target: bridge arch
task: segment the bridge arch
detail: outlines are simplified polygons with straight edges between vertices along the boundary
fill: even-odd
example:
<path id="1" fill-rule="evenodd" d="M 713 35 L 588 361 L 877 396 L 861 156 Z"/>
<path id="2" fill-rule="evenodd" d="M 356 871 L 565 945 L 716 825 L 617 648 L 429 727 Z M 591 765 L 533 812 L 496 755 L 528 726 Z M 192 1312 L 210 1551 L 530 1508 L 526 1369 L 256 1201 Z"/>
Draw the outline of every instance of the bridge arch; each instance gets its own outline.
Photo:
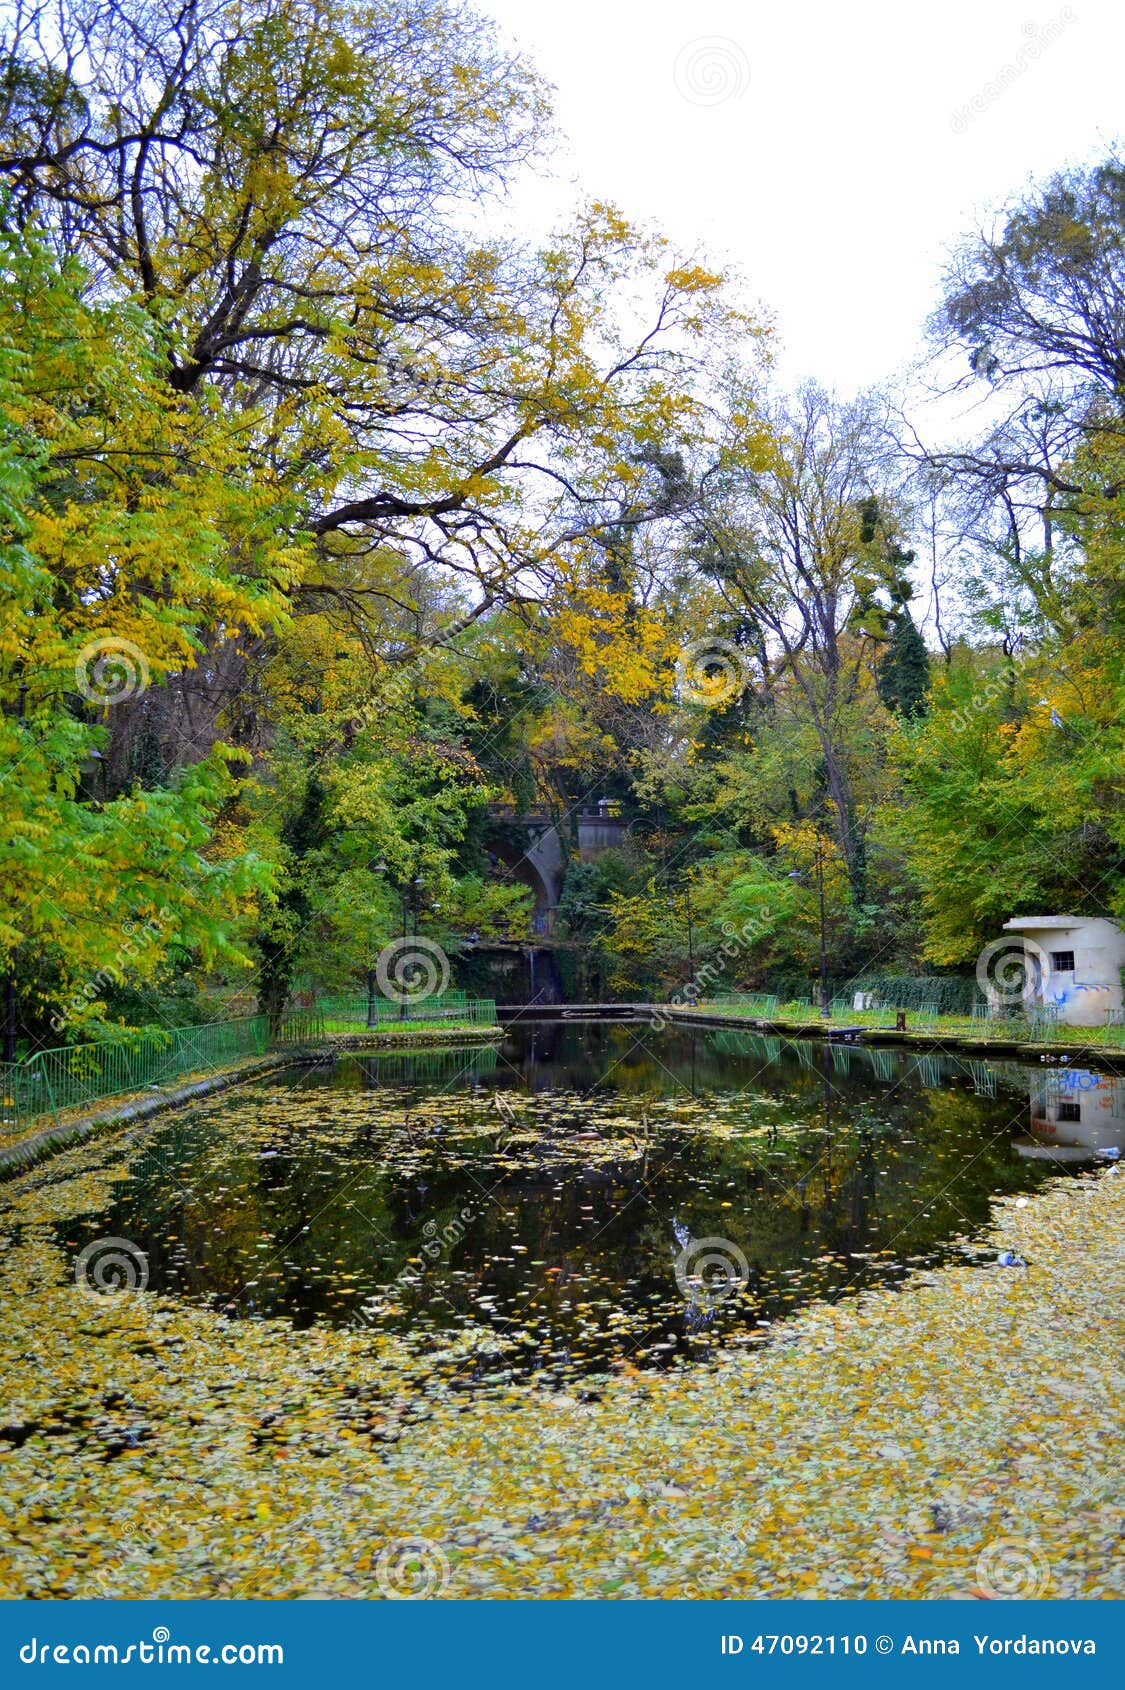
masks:
<path id="1" fill-rule="evenodd" d="M 548 815 L 536 814 L 518 816 L 509 810 L 496 809 L 494 815 L 509 825 L 499 830 L 490 846 L 492 856 L 507 866 L 515 878 L 531 888 L 535 897 L 533 924 L 537 933 L 549 932 L 561 895 L 565 877 L 567 856 L 558 828 Z M 629 823 L 600 806 L 596 811 L 583 812 L 574 817 L 574 835 L 580 859 L 589 862 L 607 849 L 619 847 L 627 837 Z"/>

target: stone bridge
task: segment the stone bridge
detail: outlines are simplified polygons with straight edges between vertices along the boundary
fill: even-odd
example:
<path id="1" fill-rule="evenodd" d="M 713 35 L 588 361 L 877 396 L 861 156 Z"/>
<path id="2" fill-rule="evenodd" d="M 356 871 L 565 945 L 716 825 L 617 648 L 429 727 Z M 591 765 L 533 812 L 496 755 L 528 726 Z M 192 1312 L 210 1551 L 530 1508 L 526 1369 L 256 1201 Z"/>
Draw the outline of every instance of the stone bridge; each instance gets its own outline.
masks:
<path id="1" fill-rule="evenodd" d="M 495 820 L 507 823 L 508 839 L 492 845 L 492 854 L 506 865 L 517 879 L 531 888 L 535 897 L 532 925 L 536 935 L 550 934 L 564 881 L 569 845 L 560 834 L 559 826 L 548 814 L 536 812 L 519 815 L 513 810 L 496 807 L 490 812 Z M 628 820 L 613 814 L 604 802 L 593 810 L 580 812 L 569 820 L 576 824 L 578 850 L 581 861 L 592 861 L 603 851 L 622 845 L 629 831 Z M 564 821 L 563 833 L 570 831 Z"/>

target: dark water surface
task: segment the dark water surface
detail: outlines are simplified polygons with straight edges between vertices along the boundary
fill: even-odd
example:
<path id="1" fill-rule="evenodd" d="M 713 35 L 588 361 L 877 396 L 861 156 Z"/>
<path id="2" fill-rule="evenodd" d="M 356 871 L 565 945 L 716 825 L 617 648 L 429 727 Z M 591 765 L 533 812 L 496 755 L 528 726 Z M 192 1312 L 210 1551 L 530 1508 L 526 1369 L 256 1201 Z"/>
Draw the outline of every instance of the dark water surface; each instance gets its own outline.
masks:
<path id="1" fill-rule="evenodd" d="M 621 1364 L 667 1367 L 704 1354 L 717 1343 L 750 1343 L 799 1304 L 886 1282 L 959 1252 L 970 1263 L 995 1259 L 964 1241 L 988 1222 L 991 1196 L 1030 1190 L 1066 1170 L 1027 1138 L 1043 1076 L 1017 1067 L 784 1041 L 738 1032 L 569 1024 L 511 1028 L 500 1051 L 448 1050 L 415 1057 L 348 1056 L 331 1069 L 291 1071 L 170 1119 L 146 1138 L 112 1207 L 94 1219 L 101 1234 L 130 1239 L 148 1256 L 149 1286 L 244 1318 L 283 1317 L 302 1327 L 317 1320 L 406 1334 L 440 1373 L 470 1382 L 533 1373 L 561 1379 Z"/>

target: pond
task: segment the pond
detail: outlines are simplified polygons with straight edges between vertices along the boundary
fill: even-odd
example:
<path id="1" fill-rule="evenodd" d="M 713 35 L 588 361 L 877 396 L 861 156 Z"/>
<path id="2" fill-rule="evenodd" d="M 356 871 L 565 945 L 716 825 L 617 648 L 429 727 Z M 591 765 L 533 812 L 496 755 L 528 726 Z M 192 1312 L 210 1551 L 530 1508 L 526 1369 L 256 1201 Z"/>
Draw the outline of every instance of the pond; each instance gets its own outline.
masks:
<path id="1" fill-rule="evenodd" d="M 717 1030 L 655 1032 L 635 1025 L 540 1023 L 509 1029 L 500 1047 L 343 1058 L 332 1066 L 288 1071 L 171 1118 L 148 1133 L 104 1212 L 66 1222 L 58 1237 L 74 1257 L 93 1236 L 127 1239 L 147 1258 L 148 1287 L 243 1319 L 284 1318 L 299 1327 L 324 1322 L 404 1336 L 432 1373 L 466 1389 L 514 1378 L 566 1382 L 624 1367 L 669 1368 L 705 1359 L 715 1346 L 754 1345 L 800 1304 L 889 1283 L 953 1255 L 992 1265 L 996 1255 L 973 1243 L 994 1195 L 1030 1191 L 1120 1144 L 1120 1082 L 1065 1074 Z M 1101 1132 L 1060 1151 L 1051 1141 L 1080 1108 L 1101 1109 Z"/>

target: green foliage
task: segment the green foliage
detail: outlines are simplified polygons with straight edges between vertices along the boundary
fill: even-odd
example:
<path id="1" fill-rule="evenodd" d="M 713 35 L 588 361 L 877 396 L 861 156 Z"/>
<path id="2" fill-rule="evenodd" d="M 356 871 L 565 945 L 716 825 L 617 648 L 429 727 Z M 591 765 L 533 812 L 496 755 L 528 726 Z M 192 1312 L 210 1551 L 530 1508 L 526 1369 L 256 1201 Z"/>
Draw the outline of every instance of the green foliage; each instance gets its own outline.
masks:
<path id="1" fill-rule="evenodd" d="M 1036 696 L 1050 682 L 1030 665 L 983 664 L 967 652 L 939 681 L 928 718 L 903 730 L 900 741 L 907 801 L 898 821 L 898 840 L 921 889 L 929 958 L 944 965 L 967 961 L 1015 915 L 1037 913 L 1103 913 L 1118 902 L 1121 887 L 1120 800 L 1108 816 L 1104 806 L 1119 788 L 1120 732 L 1101 739 L 1096 723 L 1071 712 L 1065 719 L 1049 699 Z"/>
<path id="2" fill-rule="evenodd" d="M 210 406 L 170 405 L 155 379 L 159 350 L 145 321 L 128 309 L 90 307 L 76 268 L 59 269 L 41 243 L 7 235 L 0 279 L 0 552 L 5 614 L 0 627 L 0 784 L 6 817 L 0 848 L 0 969 L 13 970 L 24 989 L 24 1025 L 32 1034 L 98 1026 L 111 998 L 127 982 L 138 988 L 188 958 L 206 968 L 243 958 L 233 930 L 241 903 L 265 885 L 266 867 L 248 850 L 229 855 L 215 849 L 215 825 L 242 755 L 215 736 L 206 754 L 177 769 L 169 781 L 105 791 L 106 697 L 136 695 L 192 658 L 222 615 L 253 624 L 269 598 L 259 579 L 242 570 L 230 542 L 251 541 L 262 519 L 257 499 L 229 481 L 240 449 Z"/>
<path id="3" fill-rule="evenodd" d="M 533 154 L 547 109 L 543 85 L 468 8 L 346 0 L 197 8 L 134 0 L 97 12 L 60 0 L 58 35 L 40 33 L 34 0 L 17 0 L 0 59 L 0 592 L 0 758 L 7 825 L 0 847 L 0 969 L 17 981 L 23 1037 L 154 1016 L 168 981 L 168 1018 L 256 967 L 258 1000 L 276 1021 L 298 980 L 354 990 L 393 939 L 416 933 L 455 960 L 480 944 L 532 939 L 527 817 L 556 827 L 567 872 L 554 934 L 573 991 L 648 995 L 714 976 L 730 986 L 809 977 L 824 945 L 833 973 L 966 966 L 1006 919 L 1029 910 L 1125 911 L 1125 520 L 1125 361 L 1116 324 L 1123 281 L 1122 172 L 1117 160 L 1047 182 L 953 265 L 939 327 L 1012 402 L 1006 422 L 908 484 L 878 396 L 839 400 L 814 383 L 788 398 L 766 387 L 761 326 L 729 301 L 720 278 L 596 202 L 536 251 L 485 235 L 475 209 Z M 955 528 L 956 617 L 936 620 L 942 667 L 911 613 L 915 532 L 925 500 L 948 500 Z M 577 816 L 604 798 L 630 819 L 627 841 L 581 863 Z M 947 591 L 935 549 L 933 610 Z"/>
<path id="4" fill-rule="evenodd" d="M 876 682 L 878 693 L 884 704 L 898 715 L 910 719 L 925 713 L 930 683 L 930 661 L 925 645 L 908 609 L 904 608 L 893 614 L 888 648 L 876 668 Z"/>

